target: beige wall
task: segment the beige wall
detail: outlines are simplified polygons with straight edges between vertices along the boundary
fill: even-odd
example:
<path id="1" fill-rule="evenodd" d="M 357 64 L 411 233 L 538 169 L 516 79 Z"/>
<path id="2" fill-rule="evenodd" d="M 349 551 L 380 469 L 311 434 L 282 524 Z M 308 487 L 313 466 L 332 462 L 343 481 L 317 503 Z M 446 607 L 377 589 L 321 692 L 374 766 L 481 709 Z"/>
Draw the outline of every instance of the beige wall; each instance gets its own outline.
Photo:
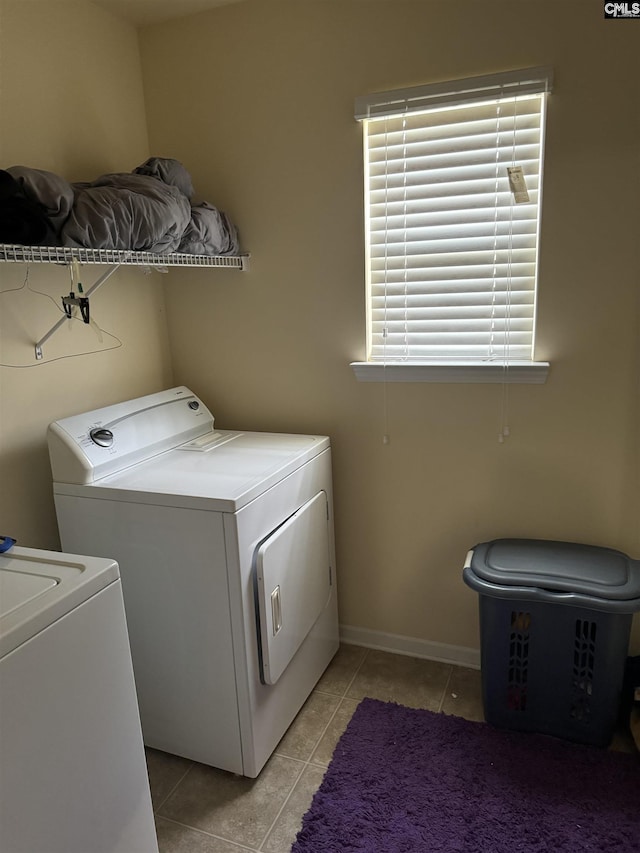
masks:
<path id="1" fill-rule="evenodd" d="M 191 171 L 199 193 L 235 217 L 252 260 L 250 271 L 237 277 L 218 272 L 207 280 L 185 272 L 166 296 L 176 380 L 192 386 L 213 407 L 219 426 L 328 433 L 333 439 L 341 622 L 351 626 L 466 647 L 478 647 L 477 597 L 460 582 L 466 549 L 480 540 L 506 536 L 560 538 L 616 547 L 640 557 L 638 474 L 638 191 L 627 176 L 637 173 L 639 55 L 636 27 L 630 21 L 604 22 L 601 0 L 426 0 L 422 2 L 345 0 L 247 1 L 194 17 L 142 29 L 141 47 L 151 152 L 180 158 Z M 365 356 L 361 162 L 361 129 L 353 118 L 353 97 L 367 92 L 539 64 L 553 64 L 557 81 L 549 110 L 539 301 L 538 356 L 553 363 L 545 386 L 513 386 L 509 392 L 511 438 L 498 445 L 502 388 L 489 385 L 395 384 L 386 389 L 391 444 L 384 446 L 384 386 L 356 383 L 348 362 Z"/>
<path id="2" fill-rule="evenodd" d="M 218 426 L 328 433 L 333 439 L 341 618 L 344 625 L 466 647 L 478 647 L 476 596 L 460 582 L 466 548 L 487 538 L 507 535 L 553 537 L 613 546 L 640 557 L 639 435 L 638 192 L 627 175 L 637 173 L 639 63 L 636 27 L 630 22 L 603 22 L 600 0 L 461 0 L 453 6 L 449 0 L 252 0 L 140 31 L 141 61 L 134 28 L 96 7 L 71 0 L 1 0 L 0 167 L 22 163 L 82 180 L 107 171 L 128 171 L 149 154 L 179 157 L 191 172 L 199 194 L 231 213 L 252 256 L 250 271 L 171 270 L 165 311 L 160 281 L 137 270 L 119 271 L 91 301 L 99 325 L 119 338 L 97 340 L 92 330 L 75 323 L 51 340 L 44 354 L 51 363 L 34 366 L 33 344 L 59 316 L 45 293 L 57 300 L 69 287 L 66 269 L 32 265 L 25 288 L 25 266 L 0 265 L 0 362 L 17 366 L 0 368 L 0 533 L 17 535 L 25 546 L 58 546 L 44 434 L 49 420 L 182 382 L 191 386 L 214 409 Z M 361 129 L 353 119 L 353 97 L 381 89 L 546 63 L 555 68 L 556 86 L 550 103 L 541 261 L 538 356 L 553 363 L 545 386 L 513 386 L 509 393 L 511 438 L 498 445 L 502 392 L 500 386 L 397 384 L 386 388 L 390 445 L 383 446 L 385 392 L 381 385 L 356 383 L 348 362 L 364 357 Z M 75 359 L 66 357 L 92 349 L 102 351 Z"/>
<path id="3" fill-rule="evenodd" d="M 137 269 L 118 271 L 91 300 L 91 312 L 104 331 L 102 343 L 93 329 L 74 320 L 44 346 L 45 363 L 35 362 L 33 345 L 60 317 L 60 297 L 68 292 L 71 281 L 66 267 L 36 264 L 0 264 L 0 534 L 16 536 L 23 546 L 59 548 L 45 435 L 47 425 L 52 420 L 112 402 L 161 389 L 171 384 L 172 374 L 164 308 L 163 283 L 159 276 L 146 276 Z M 0 167 L 23 165 L 53 171 L 71 180 L 87 180 L 109 171 L 129 171 L 149 155 L 136 29 L 87 3 L 62 0 L 0 0 Z M 82 277 L 85 289 L 104 271 L 104 267 L 85 267 Z"/>

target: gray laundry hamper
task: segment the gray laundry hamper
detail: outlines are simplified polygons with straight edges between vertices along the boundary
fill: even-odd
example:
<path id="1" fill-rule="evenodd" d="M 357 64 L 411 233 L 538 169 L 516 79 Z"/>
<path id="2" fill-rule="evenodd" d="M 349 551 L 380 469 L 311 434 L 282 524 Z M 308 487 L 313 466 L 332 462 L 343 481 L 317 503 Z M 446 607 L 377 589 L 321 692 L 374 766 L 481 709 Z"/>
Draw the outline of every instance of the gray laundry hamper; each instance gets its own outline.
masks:
<path id="1" fill-rule="evenodd" d="M 640 562 L 618 551 L 575 543 L 522 539 L 500 539 L 476 545 L 468 554 L 463 571 L 464 582 L 479 593 L 483 705 L 486 721 L 497 726 L 524 731 L 533 731 L 599 746 L 608 745 L 616 727 L 633 613 L 640 610 Z"/>

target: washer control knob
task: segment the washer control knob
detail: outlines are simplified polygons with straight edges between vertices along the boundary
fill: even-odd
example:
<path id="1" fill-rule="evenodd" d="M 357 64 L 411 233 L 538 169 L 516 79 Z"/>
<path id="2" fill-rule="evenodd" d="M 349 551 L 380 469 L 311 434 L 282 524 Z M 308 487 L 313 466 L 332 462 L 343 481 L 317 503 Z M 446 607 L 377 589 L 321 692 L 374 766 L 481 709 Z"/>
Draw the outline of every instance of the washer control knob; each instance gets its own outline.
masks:
<path id="1" fill-rule="evenodd" d="M 199 409 L 199 402 L 196 400 L 190 400 L 188 404 L 189 408 L 195 411 Z"/>
<path id="2" fill-rule="evenodd" d="M 110 447 L 113 443 L 114 437 L 112 431 L 108 429 L 98 427 L 90 430 L 90 437 L 94 443 L 102 447 Z"/>

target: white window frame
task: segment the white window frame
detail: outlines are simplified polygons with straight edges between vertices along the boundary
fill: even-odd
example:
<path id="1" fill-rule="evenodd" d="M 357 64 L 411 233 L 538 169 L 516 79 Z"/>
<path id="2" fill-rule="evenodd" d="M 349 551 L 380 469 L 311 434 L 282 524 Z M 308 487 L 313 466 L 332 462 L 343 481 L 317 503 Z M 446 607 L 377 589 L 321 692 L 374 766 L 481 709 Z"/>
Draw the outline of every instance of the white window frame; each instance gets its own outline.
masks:
<path id="1" fill-rule="evenodd" d="M 494 382 L 544 383 L 550 364 L 534 360 L 536 298 L 546 95 L 551 91 L 552 69 L 535 68 L 373 94 L 356 99 L 356 120 L 363 122 L 364 138 L 367 281 L 367 360 L 351 363 L 358 381 Z M 475 113 L 485 116 L 495 109 L 497 116 L 510 110 L 515 162 L 505 158 L 504 128 L 510 120 L 496 119 L 496 145 L 484 148 L 496 162 L 495 222 L 499 215 L 508 235 L 493 236 L 493 255 L 500 253 L 501 263 L 484 263 L 482 290 L 493 289 L 492 306 L 486 302 L 491 294 L 481 294 L 482 308 L 472 307 L 471 312 L 481 311 L 481 320 L 468 321 L 469 307 L 456 311 L 456 301 L 468 306 L 470 294 L 461 288 L 444 307 L 448 316 L 453 310 L 455 323 L 462 319 L 472 330 L 471 355 L 451 349 L 450 339 L 467 341 L 467 334 L 457 334 L 462 325 L 455 326 L 456 335 L 430 333 L 423 337 L 404 335 L 409 344 L 406 352 L 399 354 L 399 346 L 386 347 L 386 339 L 396 343 L 401 335 L 392 333 L 404 322 L 407 329 L 415 329 L 417 316 L 407 305 L 420 303 L 420 319 L 442 316 L 431 308 L 434 284 L 420 281 L 420 271 L 411 270 L 411 242 L 397 235 L 403 230 L 387 216 L 387 198 L 398 200 L 399 167 L 410 177 L 411 154 L 397 154 L 397 126 L 417 123 L 420 134 L 430 134 L 423 126 L 446 124 L 448 110 L 467 106 Z M 517 165 L 516 129 L 524 119 L 525 108 L 517 106 L 533 96 L 539 96 L 539 164 L 531 167 L 533 189 L 521 209 L 529 208 L 527 214 L 514 213 L 517 196 L 509 192 L 507 166 Z M 527 294 L 511 298 L 511 273 L 514 251 L 513 223 L 524 215 L 530 219 L 526 239 L 528 263 Z M 380 166 L 369 162 L 369 123 L 374 123 L 372 138 L 384 154 L 384 180 L 380 175 Z M 501 344 L 480 355 L 476 339 L 487 335 L 488 324 Z M 404 263 L 405 308 L 397 309 L 401 287 L 397 271 L 399 260 Z M 381 135 L 381 123 L 388 119 L 396 134 Z M 512 307 L 520 297 L 529 304 L 512 309 L 521 320 L 511 320 Z M 429 226 L 420 225 L 425 247 L 430 245 Z M 379 200 L 383 179 L 385 201 L 382 215 Z M 450 330 L 449 322 L 424 324 Z M 456 278 L 442 274 L 448 290 Z M 467 227 L 462 210 L 460 229 Z M 441 340 L 448 342 L 442 345 L 443 355 L 438 352 Z M 454 238 L 461 245 L 462 232 Z M 522 165 L 526 181 L 528 165 Z M 380 256 L 384 252 L 384 270 Z M 483 259 L 492 253 L 484 251 Z"/>

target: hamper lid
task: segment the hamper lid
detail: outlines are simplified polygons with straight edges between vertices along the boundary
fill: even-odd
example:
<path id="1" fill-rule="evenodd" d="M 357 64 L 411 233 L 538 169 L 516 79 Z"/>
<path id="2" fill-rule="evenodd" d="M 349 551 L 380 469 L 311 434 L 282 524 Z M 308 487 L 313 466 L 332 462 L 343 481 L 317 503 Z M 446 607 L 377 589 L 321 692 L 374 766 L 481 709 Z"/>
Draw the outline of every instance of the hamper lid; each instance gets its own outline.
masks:
<path id="1" fill-rule="evenodd" d="M 572 593 L 579 593 L 605 599 L 623 601 L 640 598 L 640 561 L 633 560 L 621 552 L 611 549 L 574 543 L 543 540 L 515 539 L 499 539 L 474 546 L 470 567 L 475 574 L 486 581 L 503 586 L 533 587 Z"/>

